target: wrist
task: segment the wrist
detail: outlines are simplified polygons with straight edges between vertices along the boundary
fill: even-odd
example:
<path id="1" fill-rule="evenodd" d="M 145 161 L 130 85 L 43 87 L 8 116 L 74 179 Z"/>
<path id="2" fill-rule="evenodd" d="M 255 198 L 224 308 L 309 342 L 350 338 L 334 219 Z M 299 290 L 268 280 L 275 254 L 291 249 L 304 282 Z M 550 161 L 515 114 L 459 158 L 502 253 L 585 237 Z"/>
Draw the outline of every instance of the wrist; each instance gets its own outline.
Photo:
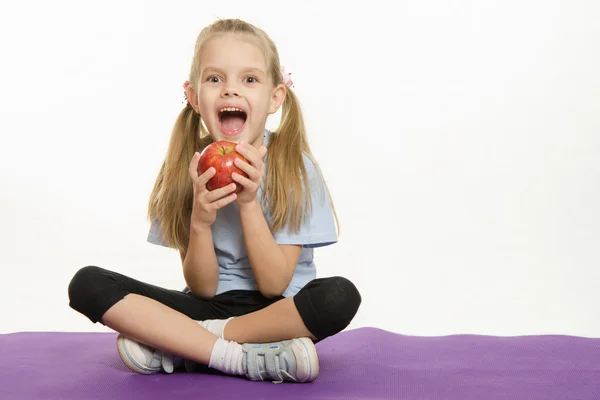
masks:
<path id="1" fill-rule="evenodd" d="M 199 235 L 212 234 L 212 232 L 211 225 L 197 222 L 195 223 L 191 223 L 190 230 L 190 234 Z"/>
<path id="2" fill-rule="evenodd" d="M 245 203 L 239 204 L 239 207 L 240 213 L 244 213 L 251 212 L 260 211 L 262 214 L 262 209 L 260 204 L 257 198 L 256 198 L 251 201 L 247 203 Z"/>

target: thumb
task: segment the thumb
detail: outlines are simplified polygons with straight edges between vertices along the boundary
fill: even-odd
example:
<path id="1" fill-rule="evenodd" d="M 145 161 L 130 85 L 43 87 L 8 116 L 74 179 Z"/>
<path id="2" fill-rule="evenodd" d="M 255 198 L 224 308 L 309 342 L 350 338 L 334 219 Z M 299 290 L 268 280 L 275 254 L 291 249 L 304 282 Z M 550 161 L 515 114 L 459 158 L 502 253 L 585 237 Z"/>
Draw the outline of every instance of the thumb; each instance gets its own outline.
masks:
<path id="1" fill-rule="evenodd" d="M 259 148 L 259 152 L 261 156 L 261 158 L 264 158 L 267 152 L 267 148 L 264 145 Z"/>
<path id="2" fill-rule="evenodd" d="M 199 160 L 200 155 L 199 152 L 195 152 L 190 162 L 189 169 L 189 175 L 193 182 L 197 181 L 196 180 L 199 176 L 198 172 Z"/>

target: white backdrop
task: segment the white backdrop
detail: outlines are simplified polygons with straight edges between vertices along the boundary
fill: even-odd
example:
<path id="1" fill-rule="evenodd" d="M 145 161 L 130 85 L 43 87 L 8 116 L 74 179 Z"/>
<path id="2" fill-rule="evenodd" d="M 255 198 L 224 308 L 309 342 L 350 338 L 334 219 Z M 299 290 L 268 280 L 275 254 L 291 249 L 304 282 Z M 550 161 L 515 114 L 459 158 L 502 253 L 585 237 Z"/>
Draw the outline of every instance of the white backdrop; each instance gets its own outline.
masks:
<path id="1" fill-rule="evenodd" d="M 510 335 L 555 333 L 600 337 L 600 65 L 600 3 L 593 1 L 420 1 L 404 2 L 370 1 L 355 7 L 321 1 L 272 2 L 227 0 L 222 2 L 176 1 L 43 1 L 3 2 L 0 11 L 0 179 L 2 183 L 0 210 L 0 333 L 33 330 L 64 331 L 105 331 L 68 307 L 67 286 L 72 275 L 84 265 L 99 265 L 164 287 L 184 287 L 178 252 L 147 243 L 146 203 L 168 142 L 172 125 L 183 104 L 182 82 L 187 78 L 195 40 L 201 28 L 219 17 L 241 17 L 265 29 L 275 40 L 304 107 L 311 144 L 327 178 L 341 219 L 340 243 L 316 252 L 320 277 L 341 274 L 354 281 L 363 294 L 363 305 L 350 327 L 372 326 L 409 335 L 441 335 L 459 333 Z"/>

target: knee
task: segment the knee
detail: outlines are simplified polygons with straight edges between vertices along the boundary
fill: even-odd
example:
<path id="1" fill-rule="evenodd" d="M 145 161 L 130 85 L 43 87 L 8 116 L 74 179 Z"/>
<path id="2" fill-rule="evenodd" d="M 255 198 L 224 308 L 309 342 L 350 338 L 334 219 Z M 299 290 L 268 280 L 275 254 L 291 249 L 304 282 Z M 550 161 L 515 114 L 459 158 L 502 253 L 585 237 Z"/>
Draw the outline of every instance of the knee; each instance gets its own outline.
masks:
<path id="1" fill-rule="evenodd" d="M 355 316 L 360 306 L 362 299 L 359 291 L 355 285 L 348 279 L 340 276 L 336 276 L 328 279 L 325 287 L 327 295 L 327 301 L 325 302 L 327 309 L 327 314 L 332 315 L 338 315 L 340 320 L 342 320 L 348 324 Z"/>
<path id="2" fill-rule="evenodd" d="M 89 296 L 94 294 L 93 293 L 97 290 L 99 277 L 102 275 L 102 268 L 95 266 L 85 266 L 77 271 L 71 280 L 68 286 L 68 293 L 70 304 L 79 305 L 87 303 Z"/>
<path id="3" fill-rule="evenodd" d="M 316 280 L 308 284 L 295 298 L 296 305 L 301 317 L 307 328 L 318 340 L 320 340 L 340 332 L 348 326 L 355 316 L 361 303 L 361 296 L 355 285 L 349 279 L 342 277 L 330 277 Z"/>

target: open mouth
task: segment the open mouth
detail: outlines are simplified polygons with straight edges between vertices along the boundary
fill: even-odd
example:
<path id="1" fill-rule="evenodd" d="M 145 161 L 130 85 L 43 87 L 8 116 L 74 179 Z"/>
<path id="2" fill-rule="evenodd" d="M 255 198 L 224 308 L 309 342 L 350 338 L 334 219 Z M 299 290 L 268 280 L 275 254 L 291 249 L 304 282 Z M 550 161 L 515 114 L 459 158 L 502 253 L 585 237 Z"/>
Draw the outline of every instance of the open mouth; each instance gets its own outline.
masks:
<path id="1" fill-rule="evenodd" d="M 218 113 L 218 119 L 221 130 L 225 135 L 235 135 L 242 131 L 245 125 L 247 118 L 247 113 L 243 110 L 239 108 L 235 107 L 223 107 Z"/>

